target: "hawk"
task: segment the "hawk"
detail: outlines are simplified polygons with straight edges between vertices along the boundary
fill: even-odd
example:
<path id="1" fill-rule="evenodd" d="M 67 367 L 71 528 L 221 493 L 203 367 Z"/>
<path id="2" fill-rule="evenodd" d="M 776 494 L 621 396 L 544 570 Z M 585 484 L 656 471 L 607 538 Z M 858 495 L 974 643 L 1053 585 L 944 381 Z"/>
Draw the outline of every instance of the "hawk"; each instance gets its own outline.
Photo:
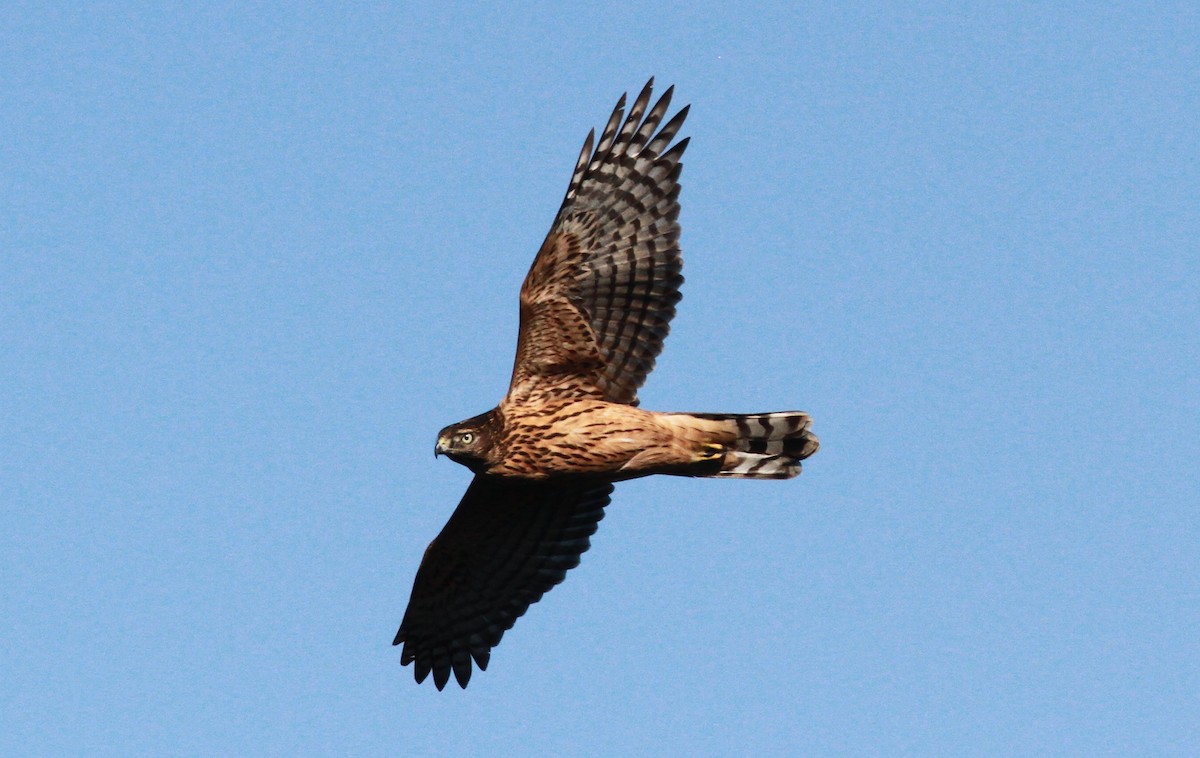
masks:
<path id="1" fill-rule="evenodd" d="M 496 408 L 441 430 L 434 450 L 469 468 L 475 475 L 458 507 L 425 552 L 416 575 L 410 601 L 393 644 L 403 644 L 401 663 L 413 665 L 418 684 L 431 673 L 439 691 L 453 675 L 465 689 L 475 666 L 486 670 L 492 649 L 515 621 L 577 565 L 603 515 L 615 482 L 653 474 L 783 480 L 800 474 L 800 462 L 819 448 L 806 412 L 748 414 L 662 413 L 639 409 L 637 395 L 663 346 L 682 285 L 678 215 L 682 156 L 689 140 L 673 142 L 688 113 L 686 106 L 664 123 L 673 86 L 651 108 L 652 78 L 625 113 L 626 96 L 619 100 L 596 143 L 593 130 L 584 141 L 564 201 L 521 287 L 518 345 L 509 391 Z"/>

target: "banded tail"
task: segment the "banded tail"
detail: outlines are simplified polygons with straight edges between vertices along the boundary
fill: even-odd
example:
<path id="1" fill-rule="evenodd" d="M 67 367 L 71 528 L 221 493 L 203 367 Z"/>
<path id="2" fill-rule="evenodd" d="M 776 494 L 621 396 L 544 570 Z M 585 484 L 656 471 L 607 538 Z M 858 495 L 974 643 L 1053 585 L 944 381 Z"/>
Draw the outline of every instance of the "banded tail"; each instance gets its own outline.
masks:
<path id="1" fill-rule="evenodd" d="M 736 426 L 737 438 L 725 453 L 720 470 L 706 476 L 760 479 L 785 479 L 797 476 L 801 470 L 800 461 L 814 454 L 819 446 L 818 438 L 810 432 L 811 418 L 804 412 L 795 411 L 758 414 L 688 414 L 704 419 L 733 422 Z"/>

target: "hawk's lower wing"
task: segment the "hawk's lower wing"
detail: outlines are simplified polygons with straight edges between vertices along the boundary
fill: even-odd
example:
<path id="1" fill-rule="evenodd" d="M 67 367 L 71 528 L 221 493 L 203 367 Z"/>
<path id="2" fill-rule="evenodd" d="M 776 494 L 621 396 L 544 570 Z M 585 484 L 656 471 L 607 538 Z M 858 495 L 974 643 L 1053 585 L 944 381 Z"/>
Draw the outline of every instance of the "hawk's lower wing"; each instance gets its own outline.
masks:
<path id="1" fill-rule="evenodd" d="M 447 682 L 452 671 L 462 688 L 470 681 L 472 660 L 482 669 L 486 669 L 491 649 L 522 614 L 579 563 L 581 554 L 587 550 L 612 490 L 612 483 L 587 479 L 557 479 L 549 481 L 513 481 L 477 474 L 449 521 L 427 549 L 416 576 L 410 602 L 393 644 L 404 643 L 401 664 L 415 663 L 414 674 L 419 684 L 432 672 L 439 691 Z"/>

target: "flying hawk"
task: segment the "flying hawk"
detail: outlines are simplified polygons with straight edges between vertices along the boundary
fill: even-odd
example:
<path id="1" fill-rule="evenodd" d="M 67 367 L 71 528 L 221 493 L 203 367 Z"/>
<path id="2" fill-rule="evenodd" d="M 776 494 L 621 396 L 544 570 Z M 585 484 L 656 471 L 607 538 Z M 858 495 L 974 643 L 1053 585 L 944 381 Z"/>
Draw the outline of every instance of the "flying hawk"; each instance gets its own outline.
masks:
<path id="1" fill-rule="evenodd" d="M 654 474 L 784 480 L 800 473 L 800 462 L 819 449 L 807 414 L 796 411 L 742 415 L 652 412 L 638 408 L 637 394 L 662 348 L 682 285 L 678 218 L 681 162 L 688 138 L 671 144 L 687 116 L 687 106 L 664 124 L 673 86 L 651 107 L 652 78 L 625 115 L 625 95 L 620 98 L 597 143 L 590 132 L 581 150 L 563 204 L 521 287 L 518 345 L 509 392 L 495 409 L 441 430 L 435 450 L 474 471 L 474 478 L 446 526 L 425 551 L 395 644 L 403 644 L 401 664 L 413 664 L 417 683 L 431 674 L 440 691 L 452 674 L 465 689 L 475 665 L 486 670 L 491 650 L 522 614 L 577 565 L 608 503 L 614 482 Z"/>

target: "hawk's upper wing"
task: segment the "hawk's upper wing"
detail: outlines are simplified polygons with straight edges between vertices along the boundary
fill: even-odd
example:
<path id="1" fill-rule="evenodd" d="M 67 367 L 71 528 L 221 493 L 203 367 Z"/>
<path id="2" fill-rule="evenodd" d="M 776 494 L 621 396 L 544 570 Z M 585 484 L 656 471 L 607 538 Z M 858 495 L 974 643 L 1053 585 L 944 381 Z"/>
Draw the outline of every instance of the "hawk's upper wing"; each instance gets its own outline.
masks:
<path id="1" fill-rule="evenodd" d="M 452 670 L 458 683 L 465 688 L 472 672 L 471 661 L 486 670 L 491 650 L 532 603 L 565 578 L 566 571 L 578 564 L 610 498 L 612 483 L 592 480 L 558 479 L 551 481 L 506 480 L 477 474 L 448 523 L 427 549 L 415 579 L 410 602 L 393 644 L 404 643 L 401 664 L 415 663 L 414 675 L 419 684 L 432 671 L 437 689 L 443 689 Z"/>
<path id="2" fill-rule="evenodd" d="M 561 208 L 525 280 L 521 292 L 521 326 L 509 397 L 520 398 L 542 389 L 573 388 L 616 402 L 637 403 L 636 393 L 653 366 L 666 337 L 682 283 L 678 225 L 680 160 L 689 140 L 684 139 L 667 149 L 687 116 L 687 106 L 660 128 L 674 89 L 670 87 L 647 114 L 653 79 L 641 91 L 626 117 L 624 96 L 619 100 L 593 152 L 594 131 L 586 139 Z"/>

